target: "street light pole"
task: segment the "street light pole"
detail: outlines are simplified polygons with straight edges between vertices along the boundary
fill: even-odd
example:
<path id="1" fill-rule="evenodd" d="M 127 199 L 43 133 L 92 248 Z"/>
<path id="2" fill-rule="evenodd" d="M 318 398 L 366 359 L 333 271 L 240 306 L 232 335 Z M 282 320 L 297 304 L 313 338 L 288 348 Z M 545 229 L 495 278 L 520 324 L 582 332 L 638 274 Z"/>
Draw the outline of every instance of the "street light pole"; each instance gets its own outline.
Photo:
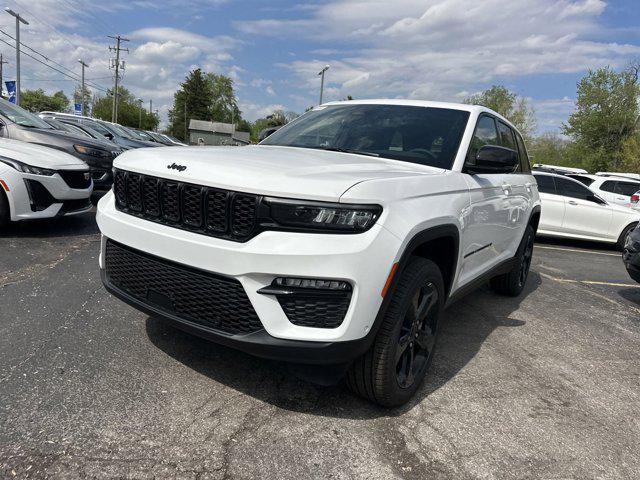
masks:
<path id="1" fill-rule="evenodd" d="M 143 101 L 142 99 L 138 99 L 139 105 L 139 127 L 141 130 L 142 126 L 142 107 Z"/>
<path id="2" fill-rule="evenodd" d="M 78 60 L 82 67 L 81 82 L 81 115 L 84 116 L 85 114 L 85 67 L 89 66 L 81 59 Z"/>
<path id="3" fill-rule="evenodd" d="M 329 65 L 325 65 L 325 67 L 317 74 L 321 76 L 321 78 L 320 97 L 319 98 L 319 105 L 323 104 L 322 103 L 323 98 L 324 80 L 325 73 L 330 67 Z"/>
<path id="4" fill-rule="evenodd" d="M 4 9 L 6 12 L 15 17 L 16 29 L 16 105 L 20 105 L 20 22 L 26 25 L 30 25 L 25 19 L 8 7 Z"/>

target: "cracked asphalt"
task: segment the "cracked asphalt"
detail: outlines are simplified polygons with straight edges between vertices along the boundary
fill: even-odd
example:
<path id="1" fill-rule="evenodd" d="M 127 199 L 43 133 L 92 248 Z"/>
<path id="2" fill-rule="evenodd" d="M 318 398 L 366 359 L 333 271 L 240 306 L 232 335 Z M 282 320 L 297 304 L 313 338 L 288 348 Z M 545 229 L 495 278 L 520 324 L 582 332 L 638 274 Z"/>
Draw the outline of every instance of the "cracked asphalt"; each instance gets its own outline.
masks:
<path id="1" fill-rule="evenodd" d="M 342 387 L 319 387 L 298 378 L 287 365 L 262 360 L 192 337 L 130 308 L 109 295 L 101 286 L 97 264 L 99 238 L 92 214 L 81 217 L 17 225 L 0 234 L 0 478 L 252 479 L 257 478 L 409 479 L 640 478 L 640 408 L 640 288 L 628 278 L 616 251 L 593 245 L 545 241 L 536 245 L 533 268 L 525 294 L 517 299 L 497 297 L 484 287 L 448 309 L 431 374 L 413 403 L 397 410 L 383 410 L 355 397 Z"/>

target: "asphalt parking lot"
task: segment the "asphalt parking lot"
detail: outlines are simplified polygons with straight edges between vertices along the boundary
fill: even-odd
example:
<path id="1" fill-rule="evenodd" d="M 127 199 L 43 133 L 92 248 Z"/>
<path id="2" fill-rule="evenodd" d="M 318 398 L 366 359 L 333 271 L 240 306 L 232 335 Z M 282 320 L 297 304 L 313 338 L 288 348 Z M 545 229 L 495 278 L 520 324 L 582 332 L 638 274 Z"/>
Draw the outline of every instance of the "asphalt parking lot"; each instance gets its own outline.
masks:
<path id="1" fill-rule="evenodd" d="M 516 299 L 497 297 L 484 288 L 449 308 L 432 372 L 414 402 L 398 410 L 383 410 L 351 395 L 344 387 L 319 387 L 297 378 L 286 365 L 254 358 L 188 335 L 136 311 L 110 296 L 101 286 L 97 264 L 99 239 L 93 215 L 20 225 L 0 234 L 0 474 L 1 478 L 311 478 L 484 478 L 640 478 L 640 288 L 626 275 L 618 252 L 595 245 L 545 241 L 536 245 L 533 268 L 525 295 Z"/>

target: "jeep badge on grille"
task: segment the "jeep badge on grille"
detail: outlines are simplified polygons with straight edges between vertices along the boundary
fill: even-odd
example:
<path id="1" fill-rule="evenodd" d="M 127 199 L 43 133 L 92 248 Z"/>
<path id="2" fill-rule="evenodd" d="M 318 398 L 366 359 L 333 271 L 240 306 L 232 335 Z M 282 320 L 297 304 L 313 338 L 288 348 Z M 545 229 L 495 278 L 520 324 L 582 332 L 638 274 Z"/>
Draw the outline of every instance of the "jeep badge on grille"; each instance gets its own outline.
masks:
<path id="1" fill-rule="evenodd" d="M 179 171 L 180 172 L 184 171 L 188 167 L 181 165 L 179 165 L 174 162 L 170 165 L 167 166 L 168 169 L 174 169 Z"/>

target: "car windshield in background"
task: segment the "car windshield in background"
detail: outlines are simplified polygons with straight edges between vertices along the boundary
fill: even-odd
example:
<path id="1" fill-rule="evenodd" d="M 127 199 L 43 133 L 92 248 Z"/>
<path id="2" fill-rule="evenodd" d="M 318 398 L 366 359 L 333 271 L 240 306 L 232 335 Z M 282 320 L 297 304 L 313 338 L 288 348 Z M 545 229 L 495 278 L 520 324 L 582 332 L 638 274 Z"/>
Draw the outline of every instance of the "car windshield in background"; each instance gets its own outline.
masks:
<path id="1" fill-rule="evenodd" d="M 451 169 L 469 116 L 469 112 L 451 109 L 397 105 L 364 104 L 318 107 L 277 131 L 264 140 L 261 144 L 330 150 L 375 156 L 447 169 Z"/>
<path id="2" fill-rule="evenodd" d="M 3 99 L 0 99 L 0 113 L 11 121 L 21 126 L 33 128 L 49 129 L 53 130 L 54 128 L 39 117 L 22 108 L 15 105 Z"/>

